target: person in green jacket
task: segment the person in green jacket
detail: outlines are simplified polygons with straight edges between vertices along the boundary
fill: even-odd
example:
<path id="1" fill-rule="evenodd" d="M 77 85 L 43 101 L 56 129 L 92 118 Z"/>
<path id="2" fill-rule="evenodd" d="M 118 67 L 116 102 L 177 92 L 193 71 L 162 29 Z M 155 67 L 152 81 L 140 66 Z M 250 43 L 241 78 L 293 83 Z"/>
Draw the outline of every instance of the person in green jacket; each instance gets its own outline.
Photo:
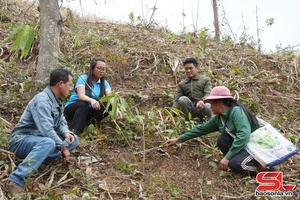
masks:
<path id="1" fill-rule="evenodd" d="M 199 68 L 198 63 L 195 58 L 187 58 L 183 63 L 185 70 L 186 78 L 181 81 L 178 85 L 178 87 L 174 102 L 173 107 L 180 110 L 184 115 L 186 120 L 190 120 L 192 118 L 199 118 L 202 123 L 212 117 L 212 112 L 209 103 L 204 103 L 204 99 L 209 96 L 210 92 L 211 92 L 212 86 L 211 82 L 209 78 L 198 74 Z M 165 120 L 166 122 L 170 120 L 171 116 L 167 116 Z"/>
<path id="2" fill-rule="evenodd" d="M 260 164 L 244 149 L 249 140 L 250 134 L 258 128 L 260 127 L 257 119 L 252 112 L 241 103 L 232 97 L 229 88 L 222 86 L 218 86 L 213 88 L 209 96 L 203 100 L 206 104 L 207 101 L 211 104 L 211 108 L 214 115 L 211 119 L 204 123 L 197 126 L 174 139 L 170 139 L 163 143 L 162 147 L 172 146 L 178 142 L 184 142 L 190 139 L 214 132 L 218 131 L 221 133 L 217 140 L 217 145 L 225 157 L 219 162 L 219 169 L 226 171 L 230 168 L 234 172 L 242 174 L 255 175 L 260 171 L 264 170 Z M 272 169 L 268 170 L 272 172 Z"/>

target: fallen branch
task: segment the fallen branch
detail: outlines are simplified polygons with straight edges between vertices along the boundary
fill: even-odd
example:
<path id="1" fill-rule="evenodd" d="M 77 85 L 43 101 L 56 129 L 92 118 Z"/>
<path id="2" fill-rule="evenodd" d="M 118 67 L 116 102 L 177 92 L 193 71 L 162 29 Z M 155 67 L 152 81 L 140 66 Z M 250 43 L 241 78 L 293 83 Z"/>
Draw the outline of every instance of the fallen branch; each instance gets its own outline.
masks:
<path id="1" fill-rule="evenodd" d="M 0 117 L 0 120 L 6 124 L 10 129 L 13 129 L 14 125 L 6 120 L 4 118 Z"/>
<path id="2" fill-rule="evenodd" d="M 107 186 L 105 181 L 104 180 L 104 184 L 99 184 L 99 188 L 106 192 L 111 200 L 113 200 L 113 199 L 109 191 L 109 188 Z"/>
<path id="3" fill-rule="evenodd" d="M 63 185 L 75 179 L 76 178 L 71 178 L 58 184 L 50 188 L 53 189 L 59 187 L 61 185 Z"/>
<path id="4" fill-rule="evenodd" d="M 13 155 L 15 154 L 11 152 L 0 148 L 0 152 Z"/>
<path id="5" fill-rule="evenodd" d="M 48 170 L 36 178 L 34 182 L 38 182 L 39 179 L 50 172 L 50 171 L 54 170 L 52 168 Z"/>
<path id="6" fill-rule="evenodd" d="M 143 189 L 141 184 L 139 184 L 139 199 L 144 199 L 143 193 Z"/>
<path id="7" fill-rule="evenodd" d="M 60 179 L 57 183 L 59 186 L 60 184 L 60 183 L 67 179 L 67 177 L 70 172 L 69 170 L 65 175 L 61 178 Z"/>
<path id="8" fill-rule="evenodd" d="M 16 167 L 16 163 L 15 165 L 14 159 L 12 159 L 10 155 L 12 154 L 9 154 L 8 156 L 10 160 L 11 164 L 12 171 L 14 171 Z M 15 156 L 14 153 L 13 156 Z"/>
<path id="9" fill-rule="evenodd" d="M 219 150 L 210 146 L 203 142 L 201 138 L 196 138 L 196 141 L 200 142 L 201 144 L 210 149 L 214 151 L 219 152 Z"/>
<path id="10" fill-rule="evenodd" d="M 47 188 L 51 188 L 51 184 L 52 185 L 54 179 L 54 175 L 55 175 L 57 170 L 55 168 L 51 173 L 49 177 L 49 179 L 50 179 L 48 183 L 45 184 Z"/>

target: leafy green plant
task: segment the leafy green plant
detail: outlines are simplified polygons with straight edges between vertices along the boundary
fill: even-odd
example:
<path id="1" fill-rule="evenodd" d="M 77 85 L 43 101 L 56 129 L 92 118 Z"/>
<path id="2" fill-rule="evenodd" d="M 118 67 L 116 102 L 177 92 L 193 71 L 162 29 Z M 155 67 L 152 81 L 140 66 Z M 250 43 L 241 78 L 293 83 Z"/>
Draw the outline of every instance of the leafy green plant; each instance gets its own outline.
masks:
<path id="1" fill-rule="evenodd" d="M 165 182 L 165 181 L 161 183 L 160 186 L 161 187 L 166 191 L 172 195 L 172 196 L 177 197 L 178 197 L 180 193 L 178 189 L 177 189 L 175 184 L 172 182 Z"/>
<path id="2" fill-rule="evenodd" d="M 192 33 L 188 32 L 185 37 L 185 42 L 187 43 L 191 43 L 192 35 Z"/>
<path id="3" fill-rule="evenodd" d="M 208 33 L 209 29 L 205 27 L 201 29 L 199 34 L 198 37 L 198 41 L 205 51 L 207 43 L 209 38 L 210 38 Z"/>
<path id="4" fill-rule="evenodd" d="M 21 49 L 21 58 L 23 58 L 27 57 L 33 43 L 35 36 L 35 32 L 34 28 L 28 25 L 22 24 L 18 26 L 9 34 L 10 35 L 1 42 L 3 43 L 14 39 L 14 42 L 11 48 L 11 51 L 17 50 L 17 48 Z"/>
<path id="5" fill-rule="evenodd" d="M 131 24 L 133 24 L 135 19 L 134 13 L 132 12 L 130 12 L 130 14 L 128 16 Z"/>
<path id="6" fill-rule="evenodd" d="M 135 24 L 133 23 L 138 23 L 142 24 L 143 22 L 142 17 L 140 15 L 136 17 L 133 12 L 130 12 L 128 15 L 129 21 L 130 19 L 130 24 L 133 25 Z"/>
<path id="7" fill-rule="evenodd" d="M 176 34 L 171 32 L 168 36 L 169 43 L 172 44 L 173 44 L 174 40 L 175 42 Z"/>
<path id="8" fill-rule="evenodd" d="M 106 112 L 110 112 L 109 113 L 113 120 L 116 120 L 118 116 L 117 115 L 117 110 L 120 106 L 121 108 L 121 110 L 124 111 L 127 117 L 131 117 L 131 112 L 127 102 L 124 98 L 120 96 L 115 93 L 111 93 L 108 95 L 104 96 L 100 99 L 100 103 L 103 102 L 107 102 L 106 108 Z M 110 109 L 111 107 L 111 111 Z"/>
<path id="9" fill-rule="evenodd" d="M 130 165 L 126 163 L 124 159 L 120 159 L 119 161 L 118 159 L 117 165 L 117 169 L 121 170 L 121 171 L 126 173 L 131 174 L 131 173 L 133 170 Z"/>
<path id="10" fill-rule="evenodd" d="M 240 101 L 247 106 L 247 108 L 251 110 L 254 113 L 259 113 L 260 111 L 260 107 L 258 102 L 253 99 L 241 96 L 240 97 Z"/>
<path id="11" fill-rule="evenodd" d="M 74 38 L 74 46 L 79 48 L 82 47 L 83 43 L 83 40 L 82 35 L 78 34 L 76 34 Z"/>
<path id="12" fill-rule="evenodd" d="M 202 151 L 202 152 L 205 156 L 205 158 L 209 158 L 210 157 L 213 155 L 210 149 L 208 149 L 204 148 Z"/>
<path id="13" fill-rule="evenodd" d="M 234 74 L 237 75 L 241 75 L 242 74 L 242 70 L 240 66 L 234 65 L 232 66 L 230 71 Z"/>

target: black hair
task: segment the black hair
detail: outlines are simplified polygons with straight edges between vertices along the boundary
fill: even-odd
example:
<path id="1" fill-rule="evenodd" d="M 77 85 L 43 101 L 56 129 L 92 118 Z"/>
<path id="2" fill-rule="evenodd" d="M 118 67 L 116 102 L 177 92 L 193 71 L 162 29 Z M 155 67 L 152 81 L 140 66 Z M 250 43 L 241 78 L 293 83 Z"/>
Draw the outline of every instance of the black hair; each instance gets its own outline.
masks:
<path id="1" fill-rule="evenodd" d="M 219 100 L 223 102 L 223 103 L 229 107 L 229 109 L 227 115 L 228 116 L 229 116 L 232 110 L 235 106 L 238 106 L 242 108 L 242 109 L 245 113 L 250 123 L 251 124 L 252 124 L 257 128 L 259 127 L 259 123 L 257 119 L 253 113 L 243 104 L 239 101 L 234 99 L 221 99 Z"/>
<path id="2" fill-rule="evenodd" d="M 54 86 L 61 81 L 63 81 L 65 83 L 69 81 L 69 75 L 73 77 L 72 73 L 67 69 L 66 69 L 58 68 L 60 69 L 56 69 L 51 72 L 50 77 L 49 84 L 50 86 Z"/>
<path id="3" fill-rule="evenodd" d="M 90 62 L 90 66 L 89 70 L 87 74 L 88 75 L 86 83 L 86 88 L 88 96 L 91 97 L 92 91 L 91 86 L 92 88 L 93 80 L 93 71 L 98 61 L 100 61 L 106 63 L 106 61 L 102 58 L 98 57 L 94 57 Z M 105 94 L 105 78 L 104 76 L 100 78 L 101 82 L 100 89 L 100 97 L 104 96 Z"/>
<path id="4" fill-rule="evenodd" d="M 184 60 L 183 65 L 190 64 L 188 63 L 193 63 L 193 64 L 196 68 L 198 65 L 198 63 L 196 59 L 194 58 L 188 58 Z"/>

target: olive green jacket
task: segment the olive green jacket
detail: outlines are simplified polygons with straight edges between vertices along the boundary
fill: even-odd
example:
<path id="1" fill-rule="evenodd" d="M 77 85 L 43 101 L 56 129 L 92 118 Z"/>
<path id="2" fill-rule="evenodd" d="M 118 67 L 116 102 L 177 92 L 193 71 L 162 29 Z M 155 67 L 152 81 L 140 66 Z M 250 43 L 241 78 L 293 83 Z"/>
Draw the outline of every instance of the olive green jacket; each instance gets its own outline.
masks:
<path id="1" fill-rule="evenodd" d="M 196 103 L 200 100 L 202 100 L 209 96 L 210 93 L 212 89 L 212 85 L 210 79 L 207 77 L 198 74 L 192 79 L 186 78 L 179 83 L 173 106 L 174 107 L 178 109 L 179 107 L 178 103 L 178 99 L 182 96 L 187 96 L 196 106 Z"/>
<path id="2" fill-rule="evenodd" d="M 250 124 L 248 119 L 244 111 L 239 106 L 235 106 L 232 110 L 230 116 L 227 116 L 228 110 L 227 110 L 221 115 L 216 115 L 208 121 L 193 128 L 187 131 L 183 134 L 179 136 L 180 143 L 193 138 L 205 135 L 209 133 L 218 131 L 225 134 L 229 134 L 225 130 L 221 118 L 222 117 L 226 126 L 231 133 L 235 135 L 234 140 L 228 152 L 225 156 L 229 160 L 240 152 L 244 149 L 249 140 L 250 134 L 258 128 L 254 124 Z"/>

